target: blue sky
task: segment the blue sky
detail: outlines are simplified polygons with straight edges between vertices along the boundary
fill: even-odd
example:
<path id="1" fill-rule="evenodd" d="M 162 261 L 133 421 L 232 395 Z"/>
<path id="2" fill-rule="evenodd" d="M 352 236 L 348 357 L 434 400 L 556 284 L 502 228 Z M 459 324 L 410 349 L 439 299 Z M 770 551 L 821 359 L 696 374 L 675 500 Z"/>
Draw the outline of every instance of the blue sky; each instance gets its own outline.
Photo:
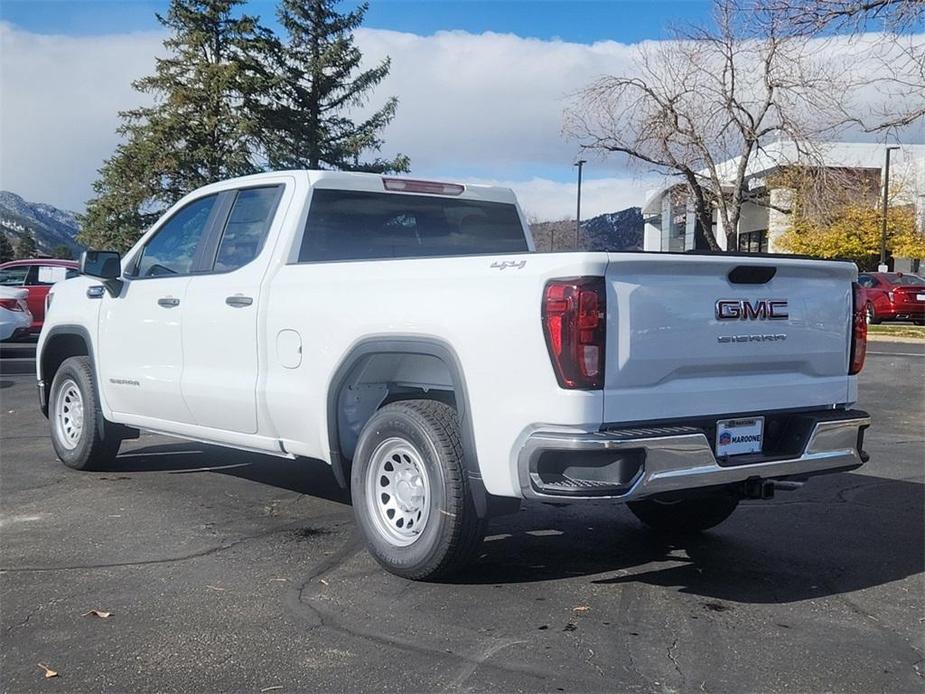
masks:
<path id="1" fill-rule="evenodd" d="M 614 40 L 626 43 L 662 37 L 667 24 L 706 19 L 710 3 L 700 0 L 541 0 L 533 2 L 502 0 L 371 0 L 366 27 L 394 30 L 427 35 L 442 30 L 462 30 L 474 33 L 490 31 L 544 39 L 560 38 L 566 41 L 586 43 L 602 40 Z M 153 13 L 165 11 L 168 3 L 162 0 L 4 0 L 0 6 L 0 18 L 32 32 L 72 35 L 91 35 L 150 30 L 158 27 Z M 275 11 L 275 3 L 269 0 L 251 0 L 247 10 L 260 15 L 270 24 Z"/>

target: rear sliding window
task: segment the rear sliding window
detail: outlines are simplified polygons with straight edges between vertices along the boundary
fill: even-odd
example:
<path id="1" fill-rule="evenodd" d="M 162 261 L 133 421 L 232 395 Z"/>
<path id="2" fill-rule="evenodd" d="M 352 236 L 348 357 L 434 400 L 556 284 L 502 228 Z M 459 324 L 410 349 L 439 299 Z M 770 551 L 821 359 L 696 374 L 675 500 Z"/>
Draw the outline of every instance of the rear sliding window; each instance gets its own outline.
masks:
<path id="1" fill-rule="evenodd" d="M 430 196 L 321 189 L 316 189 L 313 194 L 299 258 L 299 262 L 512 253 L 528 251 L 523 228 L 514 205 Z"/>

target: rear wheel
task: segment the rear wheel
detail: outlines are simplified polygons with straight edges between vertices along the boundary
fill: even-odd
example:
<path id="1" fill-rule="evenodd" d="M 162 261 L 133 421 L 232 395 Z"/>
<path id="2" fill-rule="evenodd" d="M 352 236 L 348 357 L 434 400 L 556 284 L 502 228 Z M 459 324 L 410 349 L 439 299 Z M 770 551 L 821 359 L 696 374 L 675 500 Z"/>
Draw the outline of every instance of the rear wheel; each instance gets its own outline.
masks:
<path id="1" fill-rule="evenodd" d="M 103 418 L 93 376 L 92 366 L 87 355 L 67 358 L 60 366 L 53 379 L 49 401 L 49 414 L 52 444 L 59 459 L 67 466 L 81 470 L 101 469 L 109 465 L 117 454 L 121 441 L 115 426 Z"/>
<path id="2" fill-rule="evenodd" d="M 351 489 L 355 516 L 372 555 L 388 571 L 412 580 L 431 579 L 449 574 L 470 560 L 480 545 L 484 532 L 484 522 L 477 516 L 468 485 L 456 411 L 445 403 L 429 400 L 410 400 L 388 404 L 372 416 L 360 433 L 351 475 Z"/>
<path id="3" fill-rule="evenodd" d="M 874 307 L 872 303 L 868 303 L 866 307 L 866 319 L 868 324 L 872 324 L 876 325 L 881 323 L 881 319 L 877 316 Z"/>
<path id="4" fill-rule="evenodd" d="M 702 495 L 672 499 L 664 499 L 654 498 L 628 503 L 629 510 L 644 524 L 658 531 L 682 534 L 704 531 L 725 521 L 737 508 L 739 501 L 738 496 L 725 490 Z"/>

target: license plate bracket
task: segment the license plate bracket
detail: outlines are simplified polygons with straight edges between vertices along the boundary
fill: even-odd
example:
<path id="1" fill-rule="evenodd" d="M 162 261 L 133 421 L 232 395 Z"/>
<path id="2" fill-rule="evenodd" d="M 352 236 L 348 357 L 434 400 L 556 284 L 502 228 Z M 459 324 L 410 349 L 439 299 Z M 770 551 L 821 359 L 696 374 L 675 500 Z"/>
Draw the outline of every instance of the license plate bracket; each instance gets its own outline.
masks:
<path id="1" fill-rule="evenodd" d="M 757 453 L 761 453 L 763 446 L 764 420 L 762 416 L 717 420 L 715 454 L 720 458 Z"/>

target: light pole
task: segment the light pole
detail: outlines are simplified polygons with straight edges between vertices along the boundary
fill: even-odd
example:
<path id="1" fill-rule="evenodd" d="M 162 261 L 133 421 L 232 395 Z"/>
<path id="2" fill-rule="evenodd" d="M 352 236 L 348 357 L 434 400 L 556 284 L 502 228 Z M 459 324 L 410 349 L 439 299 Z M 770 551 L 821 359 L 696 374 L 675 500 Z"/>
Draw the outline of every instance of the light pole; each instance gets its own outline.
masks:
<path id="1" fill-rule="evenodd" d="M 579 251 L 580 243 L 580 233 L 581 211 L 581 195 L 582 173 L 582 168 L 585 163 L 587 163 L 586 160 L 580 159 L 574 164 L 578 168 L 577 191 L 576 231 L 575 242 L 575 249 Z"/>
<path id="2" fill-rule="evenodd" d="M 882 207 L 881 233 L 880 252 L 880 263 L 878 269 L 879 272 L 887 272 L 888 268 L 886 261 L 887 216 L 888 215 L 889 195 L 890 155 L 892 150 L 898 150 L 899 146 L 886 146 L 885 151 L 885 158 Z"/>

